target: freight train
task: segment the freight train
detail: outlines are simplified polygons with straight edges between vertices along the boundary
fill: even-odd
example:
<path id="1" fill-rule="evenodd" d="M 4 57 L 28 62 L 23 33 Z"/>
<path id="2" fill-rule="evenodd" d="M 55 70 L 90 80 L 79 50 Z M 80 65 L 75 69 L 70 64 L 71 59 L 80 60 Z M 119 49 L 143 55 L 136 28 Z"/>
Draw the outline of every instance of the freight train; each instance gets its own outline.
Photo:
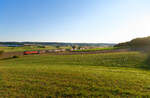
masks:
<path id="1" fill-rule="evenodd" d="M 24 55 L 35 54 L 50 53 L 61 52 L 67 51 L 64 49 L 58 49 L 54 50 L 43 50 L 31 51 L 24 51 Z"/>
<path id="2" fill-rule="evenodd" d="M 35 54 L 39 54 L 39 51 L 24 51 L 24 55 Z"/>

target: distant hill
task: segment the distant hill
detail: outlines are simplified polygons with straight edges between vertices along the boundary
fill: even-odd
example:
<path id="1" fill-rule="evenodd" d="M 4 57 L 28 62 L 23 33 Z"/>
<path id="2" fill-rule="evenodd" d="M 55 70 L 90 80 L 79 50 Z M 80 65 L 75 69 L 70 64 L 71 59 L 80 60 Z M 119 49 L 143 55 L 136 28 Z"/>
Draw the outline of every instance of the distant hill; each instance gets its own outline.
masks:
<path id="1" fill-rule="evenodd" d="M 28 44 L 41 45 L 45 45 L 58 46 L 76 46 L 74 45 L 83 46 L 113 46 L 117 44 L 113 43 L 71 43 L 57 42 L 0 42 L 0 45 L 21 45 Z"/>

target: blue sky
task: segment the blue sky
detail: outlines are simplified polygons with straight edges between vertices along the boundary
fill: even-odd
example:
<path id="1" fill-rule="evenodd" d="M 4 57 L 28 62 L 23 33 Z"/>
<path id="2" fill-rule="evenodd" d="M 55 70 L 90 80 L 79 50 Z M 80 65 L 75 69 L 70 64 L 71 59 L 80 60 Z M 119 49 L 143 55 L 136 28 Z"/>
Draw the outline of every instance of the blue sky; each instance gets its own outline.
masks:
<path id="1" fill-rule="evenodd" d="M 0 41 L 39 41 L 62 42 L 80 42 L 103 43 L 115 43 L 127 41 L 132 39 L 132 38 L 148 36 L 150 35 L 150 0 L 0 0 Z"/>

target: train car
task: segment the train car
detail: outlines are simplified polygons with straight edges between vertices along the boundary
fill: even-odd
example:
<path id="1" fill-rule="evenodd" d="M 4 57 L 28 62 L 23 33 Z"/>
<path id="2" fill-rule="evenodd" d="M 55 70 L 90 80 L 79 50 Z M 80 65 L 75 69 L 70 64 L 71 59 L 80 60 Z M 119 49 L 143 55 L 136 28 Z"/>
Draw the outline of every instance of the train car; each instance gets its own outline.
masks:
<path id="1" fill-rule="evenodd" d="M 61 50 L 59 49 L 55 49 L 54 52 L 61 52 Z"/>
<path id="2" fill-rule="evenodd" d="M 35 54 L 39 54 L 39 52 L 37 51 L 24 51 L 24 55 Z"/>
<path id="3" fill-rule="evenodd" d="M 46 50 L 46 53 L 52 53 L 56 51 L 53 50 Z"/>
<path id="4" fill-rule="evenodd" d="M 46 50 L 39 50 L 38 52 L 39 54 L 43 54 L 46 53 Z"/>
<path id="5" fill-rule="evenodd" d="M 65 52 L 67 50 L 65 49 L 61 49 L 61 52 Z"/>

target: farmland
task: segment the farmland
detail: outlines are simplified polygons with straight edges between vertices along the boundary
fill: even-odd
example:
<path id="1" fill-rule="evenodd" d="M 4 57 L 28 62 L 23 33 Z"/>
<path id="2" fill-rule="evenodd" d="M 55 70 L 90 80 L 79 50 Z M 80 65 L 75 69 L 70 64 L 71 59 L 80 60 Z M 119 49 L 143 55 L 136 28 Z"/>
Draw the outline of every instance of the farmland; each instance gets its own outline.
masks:
<path id="1" fill-rule="evenodd" d="M 96 48 L 88 49 L 78 50 L 74 50 L 74 52 L 85 52 L 98 51 L 107 50 L 111 50 L 120 49 L 117 47 L 98 47 Z"/>
<path id="2" fill-rule="evenodd" d="M 36 55 L 31 55 L 13 59 L 6 59 L 0 60 L 0 96 L 7 97 L 28 97 L 26 98 L 33 97 L 35 98 L 40 97 L 87 97 L 91 96 L 96 97 L 100 96 L 107 97 L 107 96 L 114 97 L 125 97 L 130 96 L 128 97 L 143 96 L 150 96 L 150 75 L 149 66 L 145 62 L 147 56 L 145 54 L 137 52 L 122 52 L 118 53 L 114 53 L 94 54 L 70 55 L 54 55 L 50 54 Z"/>
<path id="3" fill-rule="evenodd" d="M 0 50 L 6 52 L 15 52 L 26 51 L 37 50 L 41 50 L 52 49 L 56 49 L 54 48 L 56 47 L 48 46 L 44 48 L 39 47 L 35 46 L 26 46 L 22 47 L 0 47 Z"/>
<path id="4" fill-rule="evenodd" d="M 37 46 L 24 46 L 22 47 L 0 47 L 0 51 L 9 52 L 19 52 L 26 51 L 39 50 L 44 50 L 57 49 L 55 46 L 47 46 L 43 47 Z M 71 48 L 69 47 L 61 47 L 59 48 L 66 49 Z"/>

